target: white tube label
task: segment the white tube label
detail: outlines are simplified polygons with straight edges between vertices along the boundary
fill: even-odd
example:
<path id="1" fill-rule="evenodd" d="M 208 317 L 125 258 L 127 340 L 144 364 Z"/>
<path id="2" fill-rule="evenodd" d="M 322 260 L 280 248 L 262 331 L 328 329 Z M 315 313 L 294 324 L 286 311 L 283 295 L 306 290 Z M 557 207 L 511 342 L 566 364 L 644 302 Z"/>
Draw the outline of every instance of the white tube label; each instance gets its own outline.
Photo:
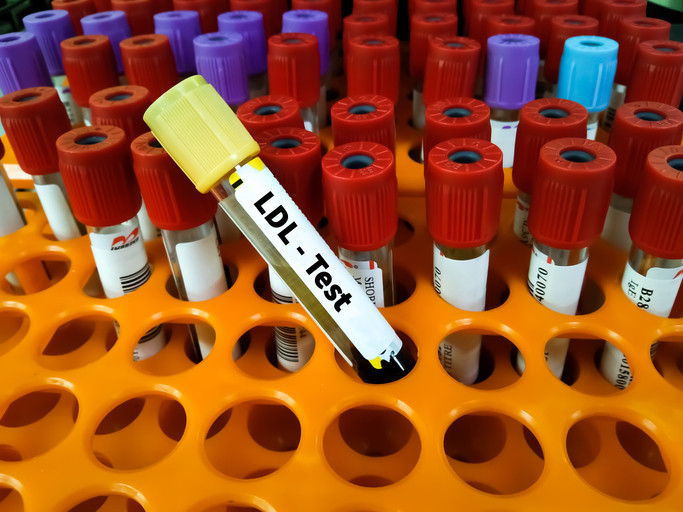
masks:
<path id="1" fill-rule="evenodd" d="M 598 122 L 597 120 L 595 121 L 587 124 L 587 139 L 594 140 L 596 139 L 598 126 Z"/>
<path id="2" fill-rule="evenodd" d="M 235 190 L 236 199 L 283 257 L 325 310 L 341 328 L 364 358 L 378 366 L 377 357 L 389 361 L 392 353 L 397 354 L 403 343 L 378 310 L 367 297 L 276 179 L 258 157 L 247 164 L 242 166 L 230 176 L 230 181 Z"/>
<path id="3" fill-rule="evenodd" d="M 155 239 L 160 236 L 160 231 L 152 222 L 147 211 L 145 203 L 143 201 L 140 209 L 137 215 L 138 220 L 140 228 L 144 241 L 150 241 Z"/>
<path id="4" fill-rule="evenodd" d="M 35 184 L 35 189 L 40 200 L 44 211 L 51 228 L 56 238 L 61 241 L 77 238 L 81 236 L 77 223 L 64 194 L 58 185 L 52 184 Z"/>
<path id="5" fill-rule="evenodd" d="M 133 352 L 133 359 L 135 362 L 143 360 L 153 356 L 162 350 L 166 344 L 166 340 L 162 325 L 158 325 L 149 331 L 140 339 Z"/>
<path id="6" fill-rule="evenodd" d="M 14 198 L 13 191 L 9 190 L 5 184 L 5 182 L 0 175 L 0 236 L 4 236 L 13 233 L 22 228 L 25 224 Z"/>
<path id="7" fill-rule="evenodd" d="M 52 81 L 60 99 L 64 106 L 72 126 L 80 125 L 83 121 L 83 118 L 81 108 L 75 103 L 69 87 L 64 85 L 66 76 L 52 76 Z"/>
<path id="8" fill-rule="evenodd" d="M 646 277 L 635 271 L 628 262 L 624 271 L 621 285 L 626 296 L 638 307 L 660 317 L 669 317 L 683 279 L 683 266 L 672 268 L 662 268 L 654 267 L 648 270 Z"/>
<path id="9" fill-rule="evenodd" d="M 628 227 L 630 219 L 630 214 L 612 206 L 609 206 L 601 236 L 604 240 L 625 252 L 629 252 L 631 247 L 631 241 Z"/>
<path id="10" fill-rule="evenodd" d="M 600 364 L 600 370 L 603 376 L 618 389 L 625 389 L 631 382 L 633 378 L 629 365 L 625 356 L 619 349 L 609 342 L 605 342 L 602 356 Z"/>
<path id="11" fill-rule="evenodd" d="M 384 307 L 385 303 L 384 296 L 384 288 L 382 274 L 382 270 L 375 261 L 358 261 L 347 259 L 340 257 L 340 261 L 347 267 L 347 270 L 358 284 L 364 291 L 373 304 L 378 307 Z"/>
<path id="12" fill-rule="evenodd" d="M 546 307 L 556 312 L 571 315 L 576 314 L 584 277 L 587 265 L 587 258 L 579 264 L 567 266 L 556 265 L 549 256 L 544 254 L 534 247 L 532 251 L 527 284 L 528 290 L 535 299 Z"/>
<path id="13" fill-rule="evenodd" d="M 481 255 L 475 258 L 464 260 L 459 260 L 448 258 L 443 254 L 435 244 L 433 248 L 433 266 L 434 272 L 433 281 L 434 287 L 439 296 L 455 307 L 469 311 L 483 311 L 485 306 L 487 279 L 489 260 L 489 251 L 487 250 Z"/>
<path id="14" fill-rule="evenodd" d="M 205 238 L 192 242 L 180 243 L 176 245 L 176 252 L 179 266 L 188 300 L 193 302 L 211 299 L 225 292 L 228 288 L 222 261 L 219 253 L 215 231 L 212 229 L 210 234 Z"/>
<path id="15" fill-rule="evenodd" d="M 516 198 L 516 204 L 513 225 L 513 230 L 516 236 L 526 245 L 531 245 L 532 241 L 531 235 L 528 229 L 528 221 L 529 203 L 519 196 Z"/>
<path id="16" fill-rule="evenodd" d="M 515 143 L 516 135 L 519 121 L 499 121 L 491 120 L 491 142 L 500 148 L 503 153 L 503 168 L 509 168 L 513 166 Z"/>

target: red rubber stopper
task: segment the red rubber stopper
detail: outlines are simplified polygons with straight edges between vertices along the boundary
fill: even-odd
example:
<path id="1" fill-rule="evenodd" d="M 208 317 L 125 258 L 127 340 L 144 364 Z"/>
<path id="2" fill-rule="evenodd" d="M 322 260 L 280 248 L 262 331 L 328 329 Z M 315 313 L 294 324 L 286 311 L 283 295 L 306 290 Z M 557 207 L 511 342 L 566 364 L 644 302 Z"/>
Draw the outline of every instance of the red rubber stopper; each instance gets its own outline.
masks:
<path id="1" fill-rule="evenodd" d="M 154 34 L 154 23 L 153 16 L 155 12 L 156 5 L 153 0 L 111 0 L 112 10 L 119 10 L 125 13 L 131 32 L 133 36 L 144 34 Z"/>
<path id="2" fill-rule="evenodd" d="M 339 246 L 352 251 L 373 251 L 386 245 L 394 238 L 398 224 L 397 199 L 398 188 L 393 154 L 384 146 L 370 142 L 355 142 L 336 147 L 325 155 L 322 160 L 322 183 L 327 215 L 331 231 L 338 241 Z"/>
<path id="3" fill-rule="evenodd" d="M 131 144 L 134 172 L 151 221 L 158 228 L 168 230 L 183 230 L 197 227 L 213 219 L 217 208 L 217 201 L 209 194 L 201 194 L 164 149 L 150 131 L 136 138 Z"/>
<path id="4" fill-rule="evenodd" d="M 344 17 L 343 22 L 343 30 L 342 34 L 343 40 L 343 51 L 346 56 L 348 53 L 348 41 L 352 38 L 358 36 L 383 36 L 394 35 L 390 33 L 389 20 L 388 15 L 381 13 L 369 14 L 360 15 L 354 14 Z"/>
<path id="5" fill-rule="evenodd" d="M 573 16 L 556 16 L 550 20 L 551 27 L 547 45 L 544 72 L 544 76 L 547 82 L 555 85 L 558 81 L 560 60 L 563 52 L 566 39 L 581 35 L 597 35 L 599 25 L 597 19 L 586 16 L 571 15 Z"/>
<path id="6" fill-rule="evenodd" d="M 440 14 L 414 14 L 411 19 L 410 40 L 410 47 L 409 45 L 410 57 L 409 64 L 410 76 L 419 81 L 424 80 L 424 72 L 428 49 L 428 41 L 430 36 L 434 37 L 457 36 L 457 25 L 458 19 L 455 14 Z"/>
<path id="7" fill-rule="evenodd" d="M 173 10 L 189 10 L 198 12 L 201 29 L 203 33 L 210 33 L 218 31 L 218 27 L 217 16 L 223 12 L 230 10 L 229 3 L 224 0 L 173 0 Z M 232 0 L 233 5 L 239 0 Z"/>
<path id="8" fill-rule="evenodd" d="M 652 40 L 639 43 L 636 52 L 636 56 L 631 76 L 631 80 L 626 92 L 625 102 L 638 101 L 657 101 L 678 107 L 683 93 L 683 43 L 675 41 Z"/>
<path id="9" fill-rule="evenodd" d="M 646 16 L 646 12 L 647 0 L 601 0 L 600 5 L 600 13 L 598 17 L 599 23 L 599 35 L 607 38 L 616 39 L 619 27 L 620 20 L 624 18 L 635 17 L 642 17 Z"/>
<path id="10" fill-rule="evenodd" d="M 422 14 L 449 13 L 457 14 L 457 0 L 414 0 L 413 5 L 413 13 Z"/>
<path id="11" fill-rule="evenodd" d="M 436 101 L 451 97 L 473 97 L 481 50 L 481 44 L 472 38 L 456 37 L 436 37 L 430 38 L 424 77 L 423 94 L 424 105 L 428 105 Z"/>
<path id="12" fill-rule="evenodd" d="M 341 5 L 332 0 L 292 0 L 292 10 L 302 9 L 303 10 L 315 10 L 325 12 L 328 16 L 328 27 L 330 38 L 330 49 L 334 48 L 336 40 L 336 36 L 341 29 Z"/>
<path id="13" fill-rule="evenodd" d="M 633 205 L 629 226 L 629 233 L 634 244 L 645 252 L 660 258 L 673 259 L 683 258 L 683 198 L 683 147 L 678 145 L 655 148 L 647 157 L 643 174 Z"/>
<path id="14" fill-rule="evenodd" d="M 540 41 L 540 56 L 543 60 L 546 56 L 551 27 L 550 20 L 556 16 L 578 15 L 578 0 L 533 0 L 531 3 L 531 9 L 529 15 L 536 20 L 536 35 Z"/>
<path id="15" fill-rule="evenodd" d="M 88 226 L 103 227 L 117 225 L 134 217 L 140 209 L 142 202 L 137 182 L 133 171 L 128 140 L 124 131 L 120 128 L 114 126 L 94 125 L 89 127 L 82 127 L 69 131 L 58 138 L 56 144 L 59 160 L 59 166 L 74 215 L 81 223 Z"/>
<path id="16" fill-rule="evenodd" d="M 231 11 L 240 11 L 244 10 L 261 12 L 263 16 L 265 34 L 267 39 L 281 31 L 282 16 L 281 12 L 278 19 L 278 9 L 274 0 L 230 0 Z"/>
<path id="17" fill-rule="evenodd" d="M 60 43 L 64 68 L 73 98 L 79 106 L 88 108 L 89 104 L 89 99 L 92 94 L 102 89 L 115 86 L 119 84 L 118 74 L 114 54 L 108 37 L 103 35 L 88 35 L 84 36 L 78 36 L 64 40 Z"/>
<path id="18" fill-rule="evenodd" d="M 149 130 L 143 119 L 143 114 L 152 102 L 147 89 L 141 86 L 130 85 L 126 86 L 120 86 L 104 89 L 92 95 L 90 99 L 90 105 L 93 124 L 117 126 L 125 132 L 128 143 Z"/>
<path id="19" fill-rule="evenodd" d="M 466 24 L 466 33 L 469 38 L 477 40 L 482 45 L 486 44 L 487 34 L 487 19 L 492 16 L 504 14 L 514 15 L 514 0 L 471 0 L 471 7 L 465 20 Z"/>
<path id="20" fill-rule="evenodd" d="M 518 34 L 535 35 L 536 31 L 536 21 L 530 17 L 519 15 L 501 14 L 503 15 L 495 15 L 488 18 L 486 23 L 487 27 L 487 38 L 499 34 Z"/>
<path id="21" fill-rule="evenodd" d="M 578 249 L 587 247 L 600 237 L 609 205 L 613 188 L 616 155 L 612 149 L 601 143 L 583 138 L 561 138 L 549 142 L 543 146 L 539 154 L 537 173 L 533 184 L 528 219 L 529 230 L 534 239 L 547 246 L 560 249 Z"/>
<path id="22" fill-rule="evenodd" d="M 448 247 L 461 248 L 477 247 L 489 243 L 497 233 L 502 198 L 504 177 L 502 163 L 503 153 L 496 145 L 480 139 L 464 138 L 455 138 L 437 144 L 429 154 L 425 171 L 425 186 L 427 225 L 432 238 L 438 243 Z"/>
<path id="23" fill-rule="evenodd" d="M 151 101 L 155 100 L 178 82 L 178 75 L 174 57 L 168 37 L 162 34 L 145 34 L 147 35 L 135 36 L 121 41 L 120 45 L 123 65 L 125 74 L 130 84 L 146 87 L 150 94 Z"/>
<path id="24" fill-rule="evenodd" d="M 0 97 L 0 120 L 6 132 L 8 140 L 15 153 L 18 163 L 25 172 L 34 176 L 49 174 L 58 172 L 57 155 L 55 147 L 55 142 L 59 136 L 71 129 L 71 125 L 64 107 L 55 89 L 50 87 L 37 87 L 19 90 Z"/>
<path id="25" fill-rule="evenodd" d="M 654 149 L 667 145 L 679 144 L 683 136 L 683 113 L 676 108 L 663 103 L 642 101 L 626 103 L 617 109 L 614 123 L 609 138 L 608 144 L 617 155 L 617 164 L 615 170 L 615 192 L 623 197 L 634 198 L 638 189 L 638 184 L 645 166 L 647 155 Z"/>
<path id="26" fill-rule="evenodd" d="M 270 91 L 273 95 L 294 97 L 302 108 L 311 107 L 317 103 L 320 93 L 320 59 L 318 51 L 318 44 L 316 36 L 302 33 L 285 33 L 272 36 L 268 40 L 268 68 Z"/>
<path id="27" fill-rule="evenodd" d="M 287 127 L 304 128 L 304 124 L 301 116 L 298 102 L 291 97 L 270 95 L 271 96 L 263 96 L 252 99 L 239 106 L 237 112 L 237 116 L 240 121 L 254 138 L 260 132 L 276 128 Z"/>
<path id="28" fill-rule="evenodd" d="M 319 223 L 323 215 L 323 203 L 321 175 L 321 161 L 322 157 L 320 141 L 316 135 L 299 127 L 276 127 L 259 133 L 255 138 L 260 147 L 260 157 L 311 223 L 315 226 Z"/>
<path id="29" fill-rule="evenodd" d="M 397 24 L 398 2 L 397 0 L 353 0 L 353 14 L 362 16 L 381 13 L 387 15 L 389 19 L 389 35 L 396 35 Z"/>
<path id="30" fill-rule="evenodd" d="M 671 23 L 654 18 L 640 17 L 620 18 L 616 39 L 619 45 L 618 52 L 618 64 L 614 82 L 618 84 L 628 85 L 635 58 L 637 46 L 640 42 L 650 40 L 668 40 L 670 31 Z"/>
<path id="31" fill-rule="evenodd" d="M 95 14 L 97 11 L 93 0 L 52 0 L 52 9 L 66 10 L 68 13 L 76 35 L 79 36 L 83 34 L 83 30 L 80 21 L 83 17 L 91 14 Z"/>
<path id="32" fill-rule="evenodd" d="M 484 102 L 471 98 L 464 98 L 450 98 L 433 103 L 426 107 L 425 116 L 425 126 L 423 134 L 423 151 L 426 158 L 433 147 L 443 141 L 454 138 L 473 138 L 490 141 L 491 136 L 490 109 Z"/>
<path id="33" fill-rule="evenodd" d="M 378 143 L 389 149 L 393 154 L 395 150 L 396 127 L 395 122 L 394 105 L 388 98 L 378 95 L 360 95 L 345 98 L 335 103 L 331 109 L 331 122 L 334 145 L 338 146 L 357 141 L 364 141 Z"/>
<path id="34" fill-rule="evenodd" d="M 576 138 L 586 138 L 588 113 L 585 107 L 571 100 L 550 98 L 544 98 L 531 101 L 522 107 L 515 143 L 514 163 L 512 174 L 514 184 L 521 191 L 530 195 L 537 170 L 539 152 L 542 146 L 554 139 L 571 137 Z"/>
<path id="35" fill-rule="evenodd" d="M 347 84 L 347 92 L 349 96 L 372 94 L 385 96 L 390 99 L 393 104 L 397 104 L 399 97 L 399 89 L 400 57 L 398 40 L 392 36 L 360 36 L 350 39 L 346 62 Z"/>

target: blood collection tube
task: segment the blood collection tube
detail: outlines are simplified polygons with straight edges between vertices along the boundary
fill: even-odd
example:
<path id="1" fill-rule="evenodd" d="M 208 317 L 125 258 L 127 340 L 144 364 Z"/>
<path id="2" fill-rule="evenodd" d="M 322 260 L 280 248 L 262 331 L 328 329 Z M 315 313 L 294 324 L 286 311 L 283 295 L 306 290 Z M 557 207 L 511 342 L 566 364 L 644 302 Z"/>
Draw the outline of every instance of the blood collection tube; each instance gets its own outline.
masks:
<path id="1" fill-rule="evenodd" d="M 426 106 L 443 99 L 457 97 L 474 97 L 474 90 L 481 51 L 481 44 L 473 39 L 455 36 L 449 37 L 430 37 L 424 76 L 423 99 Z"/>
<path id="2" fill-rule="evenodd" d="M 146 34 L 150 34 L 154 32 L 154 23 L 153 18 L 155 6 L 154 0 L 111 0 L 112 10 L 123 11 L 125 14 L 133 36 Z"/>
<path id="3" fill-rule="evenodd" d="M 396 35 L 397 26 L 398 0 L 353 0 L 353 14 L 361 16 L 376 14 L 384 14 L 388 16 L 389 20 L 389 35 Z"/>
<path id="4" fill-rule="evenodd" d="M 343 18 L 343 28 L 342 37 L 343 51 L 344 55 L 348 55 L 348 42 L 351 38 L 359 36 L 391 36 L 395 35 L 390 32 L 389 17 L 383 13 L 376 13 L 372 14 L 352 14 Z"/>
<path id="5" fill-rule="evenodd" d="M 245 54 L 245 63 L 248 80 L 249 98 L 255 98 L 268 94 L 267 65 L 267 47 L 264 27 L 263 16 L 260 12 L 252 11 L 232 11 L 223 13 L 218 16 L 218 29 L 220 33 L 236 33 L 241 35 L 244 42 L 243 47 Z"/>
<path id="6" fill-rule="evenodd" d="M 202 193 L 211 191 L 234 222 L 285 282 L 303 306 L 349 364 L 354 365 L 353 346 L 378 374 L 384 369 L 398 367 L 397 358 L 403 346 L 401 340 L 360 288 L 260 159 L 254 157 L 260 149 L 215 90 L 200 77 L 196 76 L 185 80 L 160 97 L 145 114 L 145 120 L 157 138 Z M 195 134 L 191 139 L 185 136 L 187 132 Z"/>
<path id="7" fill-rule="evenodd" d="M 491 141 L 503 151 L 503 167 L 508 168 L 513 166 L 515 139 L 522 106 L 534 99 L 536 79 L 539 59 L 539 39 L 534 36 L 519 34 L 499 34 L 488 39 L 487 72 L 485 101 L 491 109 Z"/>
<path id="8" fill-rule="evenodd" d="M 600 236 L 613 186 L 613 177 L 616 155 L 609 147 L 598 142 L 581 138 L 563 138 L 554 140 L 544 145 L 539 154 L 538 168 L 532 191 L 532 200 L 529 210 L 528 224 L 533 243 L 527 283 L 530 294 L 540 303 L 553 311 L 571 316 L 576 313 L 588 259 L 589 246 Z M 561 378 L 569 342 L 569 338 L 553 338 L 545 345 L 545 356 L 549 369 L 557 378 Z M 523 355 L 518 352 L 517 369 L 521 374 L 525 366 Z"/>
<path id="9" fill-rule="evenodd" d="M 132 167 L 130 149 L 125 132 L 118 127 L 94 125 L 68 131 L 57 139 L 56 145 L 59 156 L 59 168 L 77 219 L 88 227 L 91 246 L 96 267 L 106 298 L 116 298 L 136 290 L 150 278 L 151 271 L 136 215 L 141 206 L 141 197 Z M 138 342 L 133 354 L 133 361 L 146 359 L 158 353 L 167 341 L 161 324 L 148 331 Z"/>
<path id="10" fill-rule="evenodd" d="M 217 16 L 222 12 L 229 10 L 229 6 L 228 2 L 221 2 L 214 0 L 173 0 L 173 11 L 197 11 L 202 33 L 215 33 L 218 29 L 217 20 Z"/>
<path id="11" fill-rule="evenodd" d="M 271 0 L 231 0 L 231 11 L 253 11 L 262 13 L 266 39 L 281 31 L 282 23 L 282 15 L 284 11 L 280 12 L 276 5 L 278 2 Z"/>
<path id="12" fill-rule="evenodd" d="M 536 30 L 536 21 L 532 18 L 527 16 L 504 14 L 489 16 L 486 21 L 486 39 L 494 35 L 503 34 L 521 34 L 534 35 Z"/>
<path id="13" fill-rule="evenodd" d="M 631 240 L 629 234 L 629 220 L 634 198 L 637 194 L 641 177 L 646 167 L 648 153 L 657 148 L 680 143 L 683 136 L 683 113 L 676 108 L 663 103 L 640 101 L 625 104 L 618 108 L 608 143 L 617 155 L 617 161 L 615 169 L 615 186 L 602 235 L 603 239 L 627 253 L 631 247 Z"/>
<path id="14" fill-rule="evenodd" d="M 124 72 L 121 56 L 120 42 L 132 36 L 130 28 L 124 11 L 106 11 L 86 16 L 81 19 L 84 35 L 95 35 L 99 34 L 108 36 L 114 53 L 117 67 L 117 71 L 120 75 Z"/>
<path id="15" fill-rule="evenodd" d="M 197 73 L 205 77 L 206 81 L 216 89 L 223 99 L 227 103 L 235 110 L 249 98 L 248 81 L 244 56 L 244 40 L 240 34 L 232 33 L 217 33 L 202 34 L 194 39 L 194 46 L 196 61 Z"/>
<path id="16" fill-rule="evenodd" d="M 316 135 L 301 128 L 281 127 L 260 132 L 256 137 L 261 150 L 260 155 L 266 165 L 273 169 L 273 174 L 313 226 L 318 226 L 322 218 L 323 210 L 321 175 L 321 151 L 320 142 Z M 279 367 L 291 372 L 295 372 L 302 368 L 312 355 L 315 344 L 312 334 L 303 327 L 277 326 L 275 330 L 276 354 Z M 296 298 L 291 290 L 270 265 L 268 269 L 273 302 L 284 304 L 297 303 Z"/>
<path id="17" fill-rule="evenodd" d="M 399 95 L 400 57 L 398 40 L 392 36 L 372 35 L 374 36 L 360 36 L 350 39 L 346 56 L 347 96 L 354 96 L 372 94 L 385 96 L 394 104 L 398 103 Z"/>
<path id="18" fill-rule="evenodd" d="M 316 134 L 319 132 L 318 115 L 316 108 L 319 98 L 321 88 L 320 84 L 319 57 L 317 38 L 313 35 L 301 33 L 283 33 L 271 37 L 268 41 L 268 63 L 270 90 L 273 95 L 280 95 L 293 97 L 298 101 L 301 115 L 306 129 Z"/>
<path id="19" fill-rule="evenodd" d="M 596 138 L 599 116 L 607 107 L 609 103 L 617 64 L 618 43 L 614 40 L 598 36 L 576 36 L 566 40 L 564 50 L 561 59 L 558 78 L 557 97 L 571 100 L 581 104 L 588 110 L 587 138 L 594 140 Z"/>
<path id="20" fill-rule="evenodd" d="M 471 98 L 449 98 L 429 104 L 426 110 L 426 122 L 423 136 L 422 155 L 422 161 L 435 145 L 443 141 L 454 138 L 472 138 L 490 141 L 491 137 L 490 108 L 486 104 L 479 100 Z"/>
<path id="21" fill-rule="evenodd" d="M 17 32 L 0 35 L 0 89 L 4 95 L 25 88 L 48 86 L 52 86 L 52 81 L 38 43 L 37 37 L 30 32 Z"/>
<path id="22" fill-rule="evenodd" d="M 646 14 L 646 8 L 647 0 L 601 0 L 600 11 L 597 17 L 600 25 L 599 30 L 599 35 L 611 39 L 616 39 L 617 37 L 620 20 L 635 17 L 644 17 Z"/>
<path id="23" fill-rule="evenodd" d="M 151 102 L 178 82 L 178 74 L 168 37 L 162 34 L 149 34 L 135 36 L 121 41 L 120 46 L 124 70 L 129 84 L 143 86 L 149 91 Z"/>
<path id="24" fill-rule="evenodd" d="M 409 72 L 413 83 L 412 110 L 412 124 L 415 129 L 420 130 L 424 129 L 425 104 L 422 96 L 425 70 L 430 37 L 438 37 L 457 36 L 457 27 L 458 19 L 455 14 L 414 14 L 411 19 Z"/>
<path id="25" fill-rule="evenodd" d="M 502 151 L 498 147 L 487 141 L 469 138 L 457 138 L 439 143 L 430 151 L 425 168 L 425 193 L 427 205 L 427 223 L 430 234 L 434 240 L 433 253 L 433 285 L 438 295 L 451 305 L 466 311 L 483 311 L 485 307 L 487 280 L 489 261 L 489 244 L 497 232 L 503 189 Z M 439 359 L 446 371 L 457 380 L 467 385 L 473 384 L 478 377 L 481 340 L 481 334 L 454 333 L 446 337 L 439 345 Z"/>
<path id="26" fill-rule="evenodd" d="M 213 220 L 217 207 L 215 199 L 208 195 L 200 194 L 157 141 L 150 131 L 136 138 L 131 145 L 134 171 L 152 222 L 160 229 L 180 300 L 195 302 L 212 299 L 229 289 L 219 251 L 217 238 Z M 199 359 L 205 359 L 213 346 L 213 333 L 207 324 L 190 325 L 190 335 Z"/>
<path id="27" fill-rule="evenodd" d="M 466 22 L 465 32 L 468 37 L 477 41 L 484 46 L 487 38 L 487 18 L 493 16 L 506 14 L 510 15 L 514 15 L 514 0 L 471 0 L 470 4 L 472 8 L 468 10 L 465 22 Z"/>
<path id="28" fill-rule="evenodd" d="M 397 201 L 397 182 L 393 155 L 387 148 L 379 144 L 368 142 L 355 142 L 335 147 L 323 157 L 323 192 L 330 229 L 337 240 L 339 257 L 359 291 L 367 297 L 376 307 L 386 307 L 394 305 L 396 299 L 393 271 L 393 240 L 398 226 Z M 378 372 L 372 363 L 357 356 L 359 374 L 365 382 L 378 383 L 391 382 L 412 369 L 415 364 L 414 358 L 405 344 L 392 361 Z"/>
<path id="29" fill-rule="evenodd" d="M 329 47 L 332 54 L 335 50 L 334 46 L 336 43 L 336 36 L 341 28 L 341 12 L 336 12 L 336 7 L 341 7 L 341 4 L 338 4 L 332 0 L 292 0 L 291 10 L 311 10 L 323 12 L 327 14 L 329 39 Z"/>
<path id="30" fill-rule="evenodd" d="M 631 73 L 634 64 L 637 46 L 642 41 L 662 39 L 668 40 L 671 24 L 665 21 L 654 18 L 638 17 L 620 19 L 616 39 L 619 45 L 617 70 L 615 76 L 610 102 L 604 115 L 600 122 L 600 126 L 606 133 L 610 131 L 618 108 L 624 103 L 626 88 L 630 81 Z"/>
<path id="31" fill-rule="evenodd" d="M 85 229 L 75 218 L 64 188 L 62 177 L 59 172 L 57 152 L 54 146 L 58 137 L 71 128 L 68 117 L 55 89 L 50 87 L 36 87 L 13 92 L 0 97 L 0 119 L 21 168 L 32 176 L 35 189 L 55 238 L 60 241 L 73 239 L 85 234 Z"/>
<path id="32" fill-rule="evenodd" d="M 242 104 L 237 110 L 237 116 L 240 121 L 253 137 L 262 131 L 269 130 L 273 128 L 288 127 L 304 128 L 303 121 L 299 109 L 299 104 L 294 98 L 287 96 L 280 96 L 270 95 L 252 99 Z"/>
<path id="33" fill-rule="evenodd" d="M 651 40 L 639 43 L 637 49 L 629 86 L 626 92 L 625 101 L 658 101 L 676 107 L 680 105 L 683 93 L 683 43 L 676 41 Z"/>
<path id="34" fill-rule="evenodd" d="M 64 10 L 68 12 L 76 36 L 84 34 L 82 28 L 80 21 L 82 17 L 96 13 L 96 9 L 93 0 L 52 0 L 51 5 L 53 10 Z"/>
<path id="35" fill-rule="evenodd" d="M 515 144 L 515 164 L 512 170 L 513 181 L 518 190 L 513 225 L 513 231 L 524 244 L 531 245 L 532 240 L 528 229 L 527 220 L 533 185 L 537 171 L 539 150 L 547 143 L 557 138 L 586 138 L 587 128 L 587 110 L 581 105 L 573 101 L 554 98 L 543 98 L 529 102 L 521 109 L 519 126 Z"/>
<path id="36" fill-rule="evenodd" d="M 670 315 L 683 278 L 683 211 L 680 207 L 683 201 L 683 146 L 661 146 L 648 154 L 634 202 L 629 229 L 633 243 L 621 282 L 622 291 L 635 306 L 654 315 L 665 318 Z M 619 389 L 624 389 L 632 380 L 631 370 L 622 352 L 612 344 L 606 343 L 600 365 L 601 374 Z M 650 353 L 655 354 L 657 343 L 650 346 Z"/>
<path id="37" fill-rule="evenodd" d="M 175 60 L 177 73 L 182 76 L 187 76 L 193 73 L 196 69 L 193 39 L 201 34 L 199 15 L 196 11 L 179 11 L 161 12 L 154 15 L 154 19 L 155 33 L 166 35 L 169 39 Z"/>
<path id="38" fill-rule="evenodd" d="M 361 95 L 345 98 L 335 103 L 331 108 L 332 130 L 334 145 L 338 146 L 357 141 L 373 142 L 381 144 L 395 154 L 395 148 L 396 128 L 394 110 L 394 105 L 388 98 L 378 95 Z"/>
<path id="39" fill-rule="evenodd" d="M 64 68 L 74 100 L 82 111 L 84 123 L 88 126 L 91 122 L 91 114 L 89 104 L 89 96 L 102 89 L 117 86 L 119 82 L 113 50 L 107 36 L 101 35 L 90 35 L 88 36 L 78 36 L 65 40 L 60 43 Z"/>

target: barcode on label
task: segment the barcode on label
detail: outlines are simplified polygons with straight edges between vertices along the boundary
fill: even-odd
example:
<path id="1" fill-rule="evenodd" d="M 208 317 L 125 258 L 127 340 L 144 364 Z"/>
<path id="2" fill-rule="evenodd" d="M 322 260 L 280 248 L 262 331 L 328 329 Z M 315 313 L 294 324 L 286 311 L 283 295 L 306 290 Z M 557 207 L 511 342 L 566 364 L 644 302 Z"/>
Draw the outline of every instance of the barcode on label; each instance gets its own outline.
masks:
<path id="1" fill-rule="evenodd" d="M 151 272 L 149 264 L 145 264 L 141 269 L 131 274 L 126 275 L 119 278 L 124 295 L 136 290 L 150 278 Z"/>
<path id="2" fill-rule="evenodd" d="M 272 294 L 273 302 L 277 303 L 278 304 L 291 304 L 295 303 L 295 301 L 294 297 L 290 296 L 283 295 L 273 290 L 272 289 Z"/>
<path id="3" fill-rule="evenodd" d="M 154 338 L 160 333 L 162 329 L 162 325 L 161 324 L 154 327 L 145 333 L 145 335 L 141 337 L 138 343 L 143 343 L 150 340 Z"/>
<path id="4" fill-rule="evenodd" d="M 297 340 L 297 328 L 293 327 L 275 327 L 276 351 L 278 358 L 290 362 L 299 362 L 299 356 Z"/>

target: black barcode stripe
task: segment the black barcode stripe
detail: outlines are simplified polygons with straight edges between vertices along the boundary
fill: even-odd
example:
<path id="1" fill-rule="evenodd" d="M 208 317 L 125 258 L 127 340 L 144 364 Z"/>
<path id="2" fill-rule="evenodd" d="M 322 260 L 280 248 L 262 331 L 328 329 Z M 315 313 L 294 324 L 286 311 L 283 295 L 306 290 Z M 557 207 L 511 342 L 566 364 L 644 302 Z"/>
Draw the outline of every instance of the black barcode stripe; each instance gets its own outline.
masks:
<path id="1" fill-rule="evenodd" d="M 154 327 L 147 332 L 144 336 L 140 338 L 139 343 L 143 343 L 150 340 L 154 338 L 161 332 L 162 326 L 161 324 Z"/>
<path id="2" fill-rule="evenodd" d="M 294 298 L 290 296 L 282 295 L 275 291 L 272 291 L 272 297 L 274 302 L 280 304 L 290 304 L 294 303 Z"/>
<path id="3" fill-rule="evenodd" d="M 129 293 L 137 289 L 148 280 L 151 275 L 151 270 L 148 264 L 145 264 L 145 266 L 139 270 L 133 273 L 119 278 L 124 294 Z"/>
<path id="4" fill-rule="evenodd" d="M 276 353 L 282 359 L 291 362 L 299 362 L 296 327 L 275 327 Z"/>

